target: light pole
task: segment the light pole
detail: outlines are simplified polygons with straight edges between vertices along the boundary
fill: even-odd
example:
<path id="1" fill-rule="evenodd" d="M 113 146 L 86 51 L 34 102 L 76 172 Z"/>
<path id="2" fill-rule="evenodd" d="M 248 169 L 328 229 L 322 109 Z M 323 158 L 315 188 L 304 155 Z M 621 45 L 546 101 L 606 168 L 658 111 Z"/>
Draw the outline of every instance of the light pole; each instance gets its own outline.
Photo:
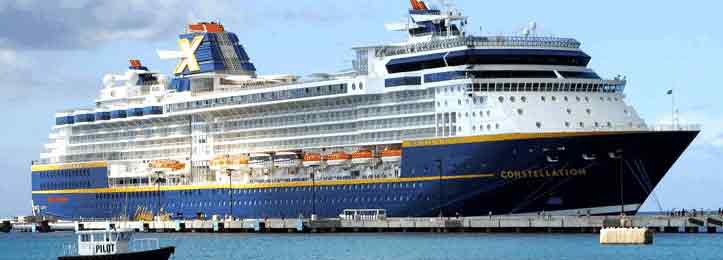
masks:
<path id="1" fill-rule="evenodd" d="M 312 185 L 312 212 L 311 216 L 313 219 L 316 214 L 316 209 L 315 205 L 316 199 L 316 194 L 315 175 L 315 171 L 317 170 L 313 170 L 311 173 Z"/>
<path id="2" fill-rule="evenodd" d="M 438 178 L 439 184 L 439 193 L 438 198 L 439 216 L 442 217 L 444 216 L 443 202 L 444 204 L 443 197 L 443 177 L 442 179 L 443 173 L 443 167 L 442 160 L 435 160 L 437 163 L 439 174 L 439 180 Z"/>
<path id="3" fill-rule="evenodd" d="M 229 179 L 229 185 L 228 189 L 229 199 L 229 218 L 230 216 L 233 220 L 233 204 L 232 206 L 233 200 L 232 180 L 232 175 L 233 169 L 227 168 L 226 171 L 227 175 Z"/>
<path id="4" fill-rule="evenodd" d="M 161 206 L 161 182 L 162 178 L 161 177 L 162 171 L 156 171 L 156 178 L 157 194 L 158 198 L 157 199 L 157 208 L 158 216 L 160 216 Z"/>

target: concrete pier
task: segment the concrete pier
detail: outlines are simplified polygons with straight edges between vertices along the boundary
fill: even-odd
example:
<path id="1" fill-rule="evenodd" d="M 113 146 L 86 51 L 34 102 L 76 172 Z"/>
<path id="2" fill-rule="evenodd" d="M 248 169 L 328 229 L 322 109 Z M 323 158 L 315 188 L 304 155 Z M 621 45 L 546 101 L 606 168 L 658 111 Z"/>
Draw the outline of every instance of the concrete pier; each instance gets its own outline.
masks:
<path id="1" fill-rule="evenodd" d="M 512 233 L 598 233 L 604 227 L 618 227 L 621 223 L 619 217 L 601 216 L 494 216 L 490 217 L 426 218 L 393 218 L 358 220 L 336 219 L 250 219 L 228 220 L 181 220 L 145 222 L 141 221 L 86 221 L 55 223 L 13 224 L 13 230 L 20 231 L 100 230 L 118 228 L 129 228 L 144 232 L 203 232 L 207 233 L 224 232 L 292 233 L 301 232 L 315 233 L 338 232 L 489 232 Z M 721 233 L 723 229 L 721 217 L 702 217 L 634 216 L 626 218 L 625 226 L 645 227 L 655 232 L 678 233 Z"/>

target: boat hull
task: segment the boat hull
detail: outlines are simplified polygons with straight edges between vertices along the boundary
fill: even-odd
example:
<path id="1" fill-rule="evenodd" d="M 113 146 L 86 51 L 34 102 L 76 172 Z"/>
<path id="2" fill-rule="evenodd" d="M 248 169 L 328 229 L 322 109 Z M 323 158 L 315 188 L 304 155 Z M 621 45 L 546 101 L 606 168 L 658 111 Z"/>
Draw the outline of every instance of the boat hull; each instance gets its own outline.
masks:
<path id="1" fill-rule="evenodd" d="M 228 186 L 197 186 L 181 189 L 156 191 L 151 187 L 145 192 L 131 191 L 127 202 L 124 190 L 110 189 L 99 195 L 94 189 L 88 191 L 33 193 L 34 202 L 47 209 L 43 213 L 66 219 L 85 217 L 106 218 L 126 214 L 132 216 L 137 207 L 153 209 L 159 205 L 178 218 L 192 218 L 199 213 L 224 215 L 229 214 L 245 218 L 290 217 L 317 215 L 321 217 L 336 217 L 345 209 L 385 209 L 389 217 L 428 217 L 441 215 L 486 216 L 490 214 L 538 214 L 543 212 L 566 215 L 582 214 L 601 215 L 619 214 L 622 210 L 630 215 L 635 213 L 678 158 L 697 135 L 698 131 L 677 131 L 673 132 L 615 132 L 502 135 L 490 137 L 468 137 L 404 142 L 400 177 L 376 179 L 311 180 L 249 187 L 233 186 L 230 195 Z"/>
<path id="2" fill-rule="evenodd" d="M 139 259 L 158 260 L 165 260 L 169 259 L 171 255 L 175 253 L 175 247 L 164 247 L 159 249 L 129 253 L 125 253 L 110 255 L 81 256 L 66 256 L 58 257 L 58 260 L 135 260 Z"/>

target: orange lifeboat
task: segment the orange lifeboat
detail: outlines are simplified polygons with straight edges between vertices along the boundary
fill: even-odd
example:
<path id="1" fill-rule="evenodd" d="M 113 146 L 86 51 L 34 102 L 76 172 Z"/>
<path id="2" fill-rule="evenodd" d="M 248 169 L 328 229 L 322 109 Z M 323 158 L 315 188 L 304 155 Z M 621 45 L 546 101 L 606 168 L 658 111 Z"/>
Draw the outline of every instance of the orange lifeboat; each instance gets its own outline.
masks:
<path id="1" fill-rule="evenodd" d="M 397 162 L 401 161 L 402 154 L 402 150 L 397 148 L 385 148 L 381 153 L 381 158 L 383 162 Z"/>
<path id="2" fill-rule="evenodd" d="M 371 161 L 374 157 L 374 155 L 372 151 L 368 150 L 361 150 L 353 153 L 352 154 L 352 163 L 355 164 L 365 164 L 371 162 Z"/>
<path id="3" fill-rule="evenodd" d="M 327 155 L 323 157 L 323 160 L 325 160 L 327 164 L 327 165 L 331 166 L 340 165 L 345 163 L 351 160 L 352 156 L 345 152 L 341 151 L 339 152 L 335 152 Z"/>
<path id="4" fill-rule="evenodd" d="M 222 155 L 216 157 L 212 160 L 211 161 L 211 168 L 218 169 L 226 167 L 230 164 L 230 159 L 228 155 Z"/>
<path id="5" fill-rule="evenodd" d="M 227 166 L 230 168 L 239 169 L 248 168 L 249 160 L 248 156 L 240 155 L 238 156 L 234 156 L 230 157 L 227 161 Z"/>
<path id="6" fill-rule="evenodd" d="M 185 168 L 185 163 L 180 162 L 175 160 L 154 160 L 149 163 L 149 167 L 155 169 L 169 169 L 173 171 L 176 171 L 181 170 Z"/>
<path id="7" fill-rule="evenodd" d="M 303 164 L 305 167 L 312 166 L 317 166 L 321 165 L 322 158 L 321 154 L 317 153 L 305 153 L 303 159 Z"/>

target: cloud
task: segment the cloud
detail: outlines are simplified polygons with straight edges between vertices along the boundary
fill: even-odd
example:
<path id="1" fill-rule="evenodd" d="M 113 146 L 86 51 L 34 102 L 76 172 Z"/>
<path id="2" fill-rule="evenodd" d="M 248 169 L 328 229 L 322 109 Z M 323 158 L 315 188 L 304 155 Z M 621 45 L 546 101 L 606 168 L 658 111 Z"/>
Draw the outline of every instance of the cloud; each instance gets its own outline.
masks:
<path id="1" fill-rule="evenodd" d="M 0 35 L 0 46 L 22 50 L 27 49 L 41 49 L 45 50 L 72 49 L 95 47 L 104 42 L 119 39 L 152 39 L 179 29 L 187 20 L 187 12 L 182 4 L 176 1 L 154 0 L 145 1 L 141 0 L 111 1 L 57 1 L 24 0 L 0 3 L 0 23 L 10 25 L 5 27 Z"/>
<path id="2" fill-rule="evenodd" d="M 106 42 L 116 40 L 151 40 L 166 39 L 182 30 L 184 25 L 190 21 L 209 20 L 231 21 L 247 28 L 234 28 L 239 31 L 261 24 L 268 26 L 281 22 L 300 22 L 325 23 L 343 20 L 347 15 L 354 16 L 364 13 L 353 5 L 328 0 L 318 1 L 300 1 L 291 5 L 283 4 L 270 9 L 268 1 L 222 1 L 218 0 L 204 1 L 156 0 L 100 0 L 96 1 L 80 0 L 45 1 L 41 0 L 20 0 L 14 1 L 0 0 L 0 23 L 8 25 L 0 33 L 0 48 L 11 48 L 19 50 L 51 50 L 84 49 L 96 47 Z M 380 7 L 381 2 L 373 6 L 369 4 L 367 8 Z"/>

